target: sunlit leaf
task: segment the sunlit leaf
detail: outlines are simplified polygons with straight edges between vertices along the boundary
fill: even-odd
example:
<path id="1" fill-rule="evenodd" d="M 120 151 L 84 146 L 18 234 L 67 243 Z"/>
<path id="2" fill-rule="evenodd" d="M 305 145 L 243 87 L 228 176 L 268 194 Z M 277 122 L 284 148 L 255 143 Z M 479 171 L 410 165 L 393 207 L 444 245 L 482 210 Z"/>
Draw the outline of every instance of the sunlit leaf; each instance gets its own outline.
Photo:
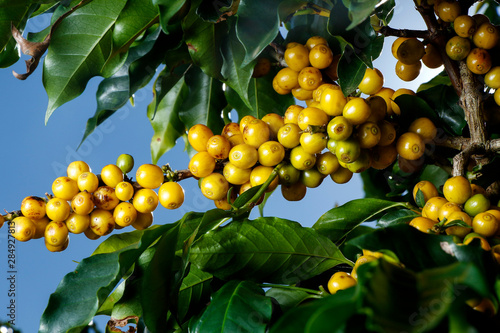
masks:
<path id="1" fill-rule="evenodd" d="M 305 280 L 339 264 L 348 262 L 333 243 L 310 228 L 305 228 L 296 222 L 275 218 L 259 218 L 252 221 L 239 221 L 205 234 L 193 245 L 190 261 L 201 269 L 223 279 L 244 279 L 256 281 L 276 283 L 295 283 L 301 280 Z"/>
<path id="2" fill-rule="evenodd" d="M 323 214 L 313 226 L 319 233 L 326 236 L 336 243 L 339 240 L 347 234 L 354 228 L 360 224 L 367 221 L 371 221 L 378 215 L 391 209 L 401 207 L 406 207 L 406 203 L 388 201 L 379 199 L 365 198 L 367 199 L 356 199 L 348 202 L 341 206 L 332 209 Z"/>
<path id="3" fill-rule="evenodd" d="M 94 0 L 87 5 L 77 10 L 63 20 L 52 36 L 51 43 L 44 61 L 43 76 L 43 83 L 49 99 L 45 120 L 46 123 L 56 108 L 80 95 L 83 91 L 88 81 L 93 77 L 99 75 L 111 52 L 113 27 L 126 2 L 125 0 Z"/>

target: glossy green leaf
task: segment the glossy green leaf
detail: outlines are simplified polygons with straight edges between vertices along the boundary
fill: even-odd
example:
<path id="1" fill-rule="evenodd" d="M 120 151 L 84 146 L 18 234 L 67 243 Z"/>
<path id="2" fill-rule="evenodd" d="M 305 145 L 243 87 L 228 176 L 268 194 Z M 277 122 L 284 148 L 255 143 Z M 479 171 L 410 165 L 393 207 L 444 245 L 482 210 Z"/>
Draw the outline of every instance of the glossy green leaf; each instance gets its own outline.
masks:
<path id="1" fill-rule="evenodd" d="M 19 52 L 16 41 L 14 39 L 10 39 L 5 47 L 0 53 L 0 68 L 5 68 L 9 67 L 14 64 L 18 61 L 20 57 Z"/>
<path id="2" fill-rule="evenodd" d="M 332 209 L 323 214 L 313 226 L 313 228 L 323 235 L 336 242 L 349 233 L 354 228 L 364 222 L 370 221 L 374 220 L 376 216 L 391 209 L 401 207 L 406 207 L 405 203 L 377 199 L 367 198 L 365 199 L 356 199 L 348 202 L 341 206 Z"/>
<path id="3" fill-rule="evenodd" d="M 245 54 L 244 46 L 238 40 L 235 33 L 234 27 L 232 27 L 228 37 L 225 39 L 221 49 L 223 58 L 222 75 L 226 78 L 224 82 L 235 91 L 248 108 L 252 107 L 249 100 L 249 84 L 253 73 L 254 61 L 245 66 L 242 65 Z"/>
<path id="4" fill-rule="evenodd" d="M 117 319 L 124 319 L 131 316 L 135 316 L 142 317 L 143 313 L 141 298 L 141 287 L 144 277 L 144 273 L 152 259 L 157 247 L 151 247 L 144 251 L 134 265 L 134 269 L 130 276 L 127 277 L 123 283 L 124 285 L 123 295 L 115 303 L 112 309 L 110 316 Z"/>
<path id="5" fill-rule="evenodd" d="M 115 252 L 131 245 L 138 244 L 143 236 L 144 230 L 133 230 L 135 231 L 126 232 L 112 235 L 105 240 L 99 244 L 92 254 L 93 255 Z M 153 229 L 158 226 L 152 226 L 149 228 Z"/>
<path id="6" fill-rule="evenodd" d="M 304 291 L 299 289 L 287 288 L 272 287 L 266 291 L 266 296 L 274 299 L 278 304 L 280 308 L 284 313 L 298 306 L 303 302 L 307 300 L 317 298 L 317 296 Z"/>
<path id="7" fill-rule="evenodd" d="M 14 1 L 10 0 L 0 0 L 0 50 L 1 52 L 8 43 L 12 40 L 11 27 L 11 22 L 18 30 L 22 32 L 28 18 L 31 14 L 36 8 L 36 4 L 29 0 L 18 0 Z"/>
<path id="8" fill-rule="evenodd" d="M 140 289 L 141 303 L 144 317 L 144 321 L 148 329 L 153 332 L 160 332 L 165 331 L 166 327 L 167 314 L 172 304 L 171 300 L 175 291 L 177 283 L 183 276 L 177 276 L 174 271 L 174 265 L 175 253 L 179 229 L 179 224 L 182 224 L 182 219 L 179 223 L 175 223 L 168 231 L 164 233 L 155 246 L 156 250 L 149 264 L 145 270 Z M 185 215 L 184 219 L 190 215 Z"/>
<path id="9" fill-rule="evenodd" d="M 352 21 L 351 24 L 346 28 L 349 30 L 355 27 L 367 19 L 371 15 L 375 8 L 375 7 L 379 2 L 379 0 L 348 0 L 343 3 L 348 7 L 350 16 Z"/>
<path id="10" fill-rule="evenodd" d="M 179 292 L 177 314 L 181 321 L 193 314 L 198 313 L 206 306 L 210 299 L 211 289 L 210 284 L 213 278 L 211 274 L 202 271 L 195 266 L 191 264 L 189 272 L 183 280 Z"/>
<path id="11" fill-rule="evenodd" d="M 113 31 L 113 47 L 112 56 L 120 52 L 122 52 L 149 27 L 158 21 L 159 14 L 156 8 L 152 3 L 151 0 L 129 0 L 121 12 L 115 24 Z"/>
<path id="12" fill-rule="evenodd" d="M 333 243 L 310 228 L 304 228 L 299 223 L 277 218 L 259 218 L 252 221 L 247 220 L 239 221 L 209 232 L 204 235 L 193 245 L 190 261 L 201 269 L 223 279 L 244 279 L 263 282 L 278 283 L 296 283 L 321 273 L 339 264 L 348 262 Z"/>
<path id="13" fill-rule="evenodd" d="M 156 110 L 156 104 L 154 100 L 148 105 L 147 114 L 153 128 L 154 132 L 151 142 L 151 152 L 153 164 L 157 164 L 160 157 L 166 152 L 175 146 L 176 141 L 185 132 L 183 124 L 179 117 L 179 110 L 189 90 L 186 85 L 182 77 L 177 83 L 163 98 L 160 102 Z"/>
<path id="14" fill-rule="evenodd" d="M 317 300 L 312 301 L 291 309 L 281 316 L 275 324 L 271 326 L 270 333 L 292 332 L 313 333 L 347 332 L 343 329 L 347 320 L 355 314 L 361 306 L 360 302 L 361 300 L 359 288 L 349 288 L 330 296 Z"/>
<path id="15" fill-rule="evenodd" d="M 140 242 L 110 253 L 97 254 L 82 260 L 73 272 L 68 273 L 62 280 L 54 293 L 50 296 L 48 304 L 41 318 L 39 332 L 46 333 L 74 331 L 86 327 L 107 297 L 130 268 L 145 250 L 163 234 L 176 224 L 170 224 L 149 230 L 145 230 Z"/>
<path id="16" fill-rule="evenodd" d="M 438 166 L 436 165 L 428 164 L 426 165 L 425 165 L 419 177 L 419 180 L 425 180 L 429 181 L 435 185 L 439 192 L 441 187 L 449 177 L 449 173 Z"/>
<path id="17" fill-rule="evenodd" d="M 271 299 L 265 296 L 263 289 L 249 281 L 233 281 L 227 283 L 214 294 L 210 303 L 200 317 L 190 322 L 189 329 L 190 332 L 246 332 L 251 333 L 266 332 L 266 325 L 271 320 L 272 306 Z"/>
<path id="18" fill-rule="evenodd" d="M 352 239 L 348 243 L 361 249 L 366 249 L 374 251 L 385 249 L 394 252 L 405 266 L 410 269 L 417 272 L 421 271 L 425 269 L 434 268 L 454 263 L 458 261 L 465 262 L 473 262 L 487 273 L 493 266 L 491 257 L 489 253 L 481 249 L 480 246 L 465 246 L 456 244 L 451 236 L 426 234 L 406 224 L 397 224 L 382 229 L 378 229 L 371 233 Z"/>
<path id="19" fill-rule="evenodd" d="M 376 7 L 375 12 L 378 18 L 380 19 L 387 25 L 389 24 L 394 14 L 395 2 L 395 0 L 389 0 L 380 4 Z"/>
<path id="20" fill-rule="evenodd" d="M 205 74 L 197 67 L 193 67 L 185 74 L 185 79 L 189 89 L 189 94 L 186 98 L 179 115 L 186 127 L 189 128 L 197 124 L 204 124 L 211 128 L 214 133 L 220 133 L 224 125 L 221 115 L 222 110 L 226 106 L 226 102 L 221 82 Z"/>
<path id="21" fill-rule="evenodd" d="M 227 24 L 223 22 L 217 24 L 203 21 L 195 12 L 194 7 L 186 18 L 182 22 L 182 28 L 184 32 L 184 39 L 194 64 L 202 69 L 208 75 L 214 78 L 222 79 L 221 71 L 223 62 L 221 51 L 222 42 L 227 36 Z"/>
<path id="22" fill-rule="evenodd" d="M 343 54 L 339 61 L 338 68 L 339 84 L 345 96 L 349 95 L 355 91 L 361 82 L 364 76 L 366 70 L 366 66 L 364 62 L 356 56 L 350 48 L 346 48 L 346 50 Z"/>
<path id="23" fill-rule="evenodd" d="M 377 227 L 387 227 L 391 225 L 399 224 L 403 223 L 407 223 L 416 217 L 421 215 L 414 211 L 407 209 L 400 209 L 391 211 L 383 215 L 377 222 Z"/>
<path id="24" fill-rule="evenodd" d="M 429 105 L 437 114 L 440 120 L 437 126 L 440 125 L 450 134 L 455 135 L 461 135 L 463 130 L 466 125 L 464 110 L 459 106 L 458 97 L 455 91 L 451 86 L 443 85 L 439 85 L 420 92 L 417 95 L 426 101 Z"/>
<path id="25" fill-rule="evenodd" d="M 276 0 L 272 0 L 261 2 L 250 0 L 240 0 L 237 16 L 236 31 L 237 36 L 246 51 L 243 66 L 247 65 L 255 59 L 269 43 L 273 41 L 278 34 L 280 22 L 278 12 L 278 8 L 280 1 Z M 255 24 L 257 16 L 259 24 Z"/>
<path id="26" fill-rule="evenodd" d="M 401 95 L 395 98 L 394 101 L 401 109 L 400 122 L 399 122 L 403 128 L 408 128 L 412 121 L 420 117 L 426 117 L 433 121 L 434 124 L 439 124 L 439 120 L 436 113 L 430 106 L 426 101 L 419 97 L 411 95 L 405 94 L 406 95 Z"/>
<path id="27" fill-rule="evenodd" d="M 88 119 L 84 135 L 82 139 L 81 143 L 101 124 L 129 101 L 130 97 L 141 87 L 144 81 L 149 81 L 154 73 L 151 69 L 151 66 L 158 65 L 158 59 L 151 59 L 147 54 L 161 52 L 162 48 L 157 45 L 165 42 L 163 38 L 159 38 L 161 30 L 157 30 L 145 37 L 143 41 L 129 50 L 126 61 L 120 69 L 110 77 L 103 80 L 99 85 L 96 94 L 97 104 L 97 108 L 94 116 Z M 151 70 L 146 70 L 145 66 Z"/>
<path id="28" fill-rule="evenodd" d="M 445 71 L 443 71 L 427 82 L 423 83 L 418 87 L 417 92 L 420 92 L 434 87 L 440 85 L 446 85 L 450 86 L 451 85 L 451 81 L 449 77 Z"/>
<path id="29" fill-rule="evenodd" d="M 266 114 L 271 113 L 275 113 L 283 115 L 289 105 L 295 104 L 294 98 L 291 94 L 285 95 L 280 95 L 276 93 L 272 87 L 272 72 L 264 77 L 258 78 L 251 78 L 248 87 L 248 95 L 251 108 L 246 105 L 240 97 L 237 92 L 232 89 L 226 89 L 226 97 L 228 102 L 238 113 L 239 120 L 246 115 L 251 115 L 260 119 Z"/>
<path id="30" fill-rule="evenodd" d="M 415 197 L 415 201 L 418 207 L 423 208 L 423 207 L 425 204 L 425 198 L 423 193 L 421 189 L 417 189 L 417 192 Z"/>
<path id="31" fill-rule="evenodd" d="M 44 62 L 43 73 L 43 83 L 49 99 L 45 119 L 46 123 L 56 108 L 80 95 L 91 78 L 99 75 L 111 52 L 113 27 L 126 2 L 125 0 L 94 0 L 87 5 L 79 9 L 64 19 L 53 34 L 48 52 Z"/>
<path id="32" fill-rule="evenodd" d="M 186 0 L 152 0 L 153 5 L 157 6 L 159 11 L 160 19 L 160 23 L 163 31 L 168 34 L 170 29 L 169 25 L 176 23 L 176 17 L 180 20 L 183 16 L 183 12 L 189 8 L 187 6 L 190 2 Z"/>

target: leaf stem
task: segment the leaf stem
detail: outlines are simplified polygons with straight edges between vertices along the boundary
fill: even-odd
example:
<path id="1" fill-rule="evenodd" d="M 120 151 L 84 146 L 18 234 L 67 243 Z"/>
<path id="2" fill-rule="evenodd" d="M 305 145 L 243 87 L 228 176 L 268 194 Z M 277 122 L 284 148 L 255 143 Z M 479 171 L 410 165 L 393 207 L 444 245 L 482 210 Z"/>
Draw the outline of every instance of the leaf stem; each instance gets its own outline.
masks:
<path id="1" fill-rule="evenodd" d="M 318 290 L 314 290 L 306 288 L 299 287 L 287 285 L 272 284 L 268 284 L 264 283 L 265 284 L 259 284 L 260 287 L 265 288 L 277 288 L 290 290 L 294 290 L 301 291 L 311 294 L 322 296 L 323 294 L 322 292 Z"/>

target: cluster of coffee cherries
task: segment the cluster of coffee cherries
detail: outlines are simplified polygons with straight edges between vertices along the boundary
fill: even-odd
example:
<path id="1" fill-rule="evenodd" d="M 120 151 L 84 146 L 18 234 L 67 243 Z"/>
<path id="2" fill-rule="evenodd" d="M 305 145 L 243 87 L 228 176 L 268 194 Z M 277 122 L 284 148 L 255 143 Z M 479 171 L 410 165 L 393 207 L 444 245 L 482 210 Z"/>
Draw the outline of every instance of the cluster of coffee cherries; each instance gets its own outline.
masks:
<path id="1" fill-rule="evenodd" d="M 436 187 L 430 181 L 421 181 L 414 186 L 413 195 L 416 201 L 424 204 L 421 215 L 411 220 L 409 224 L 421 231 L 428 233 L 438 233 L 442 232 L 456 237 L 459 243 L 468 244 L 477 239 L 484 250 L 491 250 L 496 260 L 500 263 L 500 225 L 500 207 L 491 204 L 484 189 L 480 185 L 470 183 L 468 179 L 462 176 L 455 176 L 448 179 L 443 186 L 443 196 L 439 195 Z M 416 198 L 420 194 L 420 199 Z"/>
<path id="2" fill-rule="evenodd" d="M 500 63 L 498 60 L 498 51 L 500 36 L 500 32 L 498 27 L 491 23 L 488 17 L 482 14 L 476 14 L 472 16 L 466 15 L 462 15 L 459 1 L 442 1 L 437 5 L 436 10 L 439 17 L 442 21 L 450 23 L 453 28 L 452 30 L 455 35 L 448 40 L 446 46 L 446 53 L 452 60 L 459 61 L 464 61 L 471 72 L 481 77 L 487 87 L 495 91 L 493 95 L 496 104 L 500 105 L 500 76 Z"/>
<path id="3" fill-rule="evenodd" d="M 47 249 L 53 252 L 57 252 L 66 249 L 69 243 L 69 233 L 78 234 L 84 233 L 87 238 L 94 240 L 109 234 L 115 229 L 119 229 L 129 226 L 139 230 L 149 227 L 153 221 L 153 212 L 157 207 L 159 203 L 166 208 L 175 209 L 181 206 L 184 200 L 184 189 L 176 182 L 167 180 L 163 170 L 159 166 L 151 164 L 143 164 L 137 169 L 135 183 L 125 175 L 133 169 L 133 158 L 127 154 L 122 154 L 118 159 L 116 164 L 110 164 L 103 167 L 100 174 L 92 173 L 88 164 L 83 161 L 73 161 L 67 168 L 67 176 L 62 176 L 55 179 L 52 185 L 52 194 L 47 194 L 47 198 L 32 196 L 25 197 L 21 204 L 20 214 L 9 222 L 9 232 L 19 241 L 27 241 L 33 239 L 44 238 Z M 154 189 L 159 189 L 157 194 Z"/>
<path id="4" fill-rule="evenodd" d="M 395 67 L 396 75 L 402 80 L 407 82 L 412 81 L 418 77 L 422 67 L 422 63 L 428 68 L 434 69 L 440 67 L 443 63 L 438 50 L 433 44 L 429 43 L 425 45 L 423 42 L 416 38 L 412 37 L 398 37 L 393 43 L 391 49 L 393 55 L 397 60 Z"/>
<path id="5" fill-rule="evenodd" d="M 334 55 L 328 44 L 327 40 L 320 36 L 311 36 L 305 44 L 295 42 L 291 42 L 286 45 L 286 49 L 284 53 L 284 59 L 286 66 L 277 73 L 273 80 L 273 87 L 276 92 L 283 95 L 291 93 L 297 99 L 303 101 L 312 99 L 313 91 L 319 87 L 323 82 L 324 75 L 330 82 L 338 79 L 337 72 L 337 66 L 340 58 L 340 54 Z"/>

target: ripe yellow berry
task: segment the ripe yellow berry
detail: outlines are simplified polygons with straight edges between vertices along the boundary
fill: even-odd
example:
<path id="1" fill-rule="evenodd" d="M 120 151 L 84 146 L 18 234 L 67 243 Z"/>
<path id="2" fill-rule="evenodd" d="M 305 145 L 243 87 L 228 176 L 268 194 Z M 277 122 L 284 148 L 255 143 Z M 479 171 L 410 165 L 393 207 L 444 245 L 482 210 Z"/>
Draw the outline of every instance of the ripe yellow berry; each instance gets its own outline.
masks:
<path id="1" fill-rule="evenodd" d="M 68 177 L 59 177 L 54 180 L 52 187 L 52 191 L 54 196 L 65 200 L 71 200 L 79 191 L 78 185 L 76 181 Z"/>
<path id="2" fill-rule="evenodd" d="M 138 212 L 145 213 L 151 212 L 155 210 L 158 204 L 158 195 L 151 189 L 141 189 L 136 192 L 133 199 L 133 205 Z"/>
<path id="3" fill-rule="evenodd" d="M 134 189 L 132 184 L 128 182 L 120 182 L 120 183 L 116 185 L 115 192 L 115 193 L 117 197 L 120 201 L 128 201 L 132 198 L 134 193 Z"/>
<path id="4" fill-rule="evenodd" d="M 119 167 L 113 164 L 109 164 L 102 168 L 101 173 L 101 178 L 104 183 L 108 186 L 112 187 L 116 187 L 117 184 L 123 181 L 124 177 L 123 173 Z"/>
<path id="5" fill-rule="evenodd" d="M 136 181 L 143 187 L 147 189 L 155 189 L 159 187 L 163 183 L 164 179 L 164 175 L 162 170 L 159 166 L 151 164 L 142 164 L 138 169 L 136 173 Z M 206 146 L 205 149 L 206 151 Z"/>
<path id="6" fill-rule="evenodd" d="M 55 221 L 63 221 L 67 219 L 70 213 L 70 206 L 66 200 L 59 198 L 52 198 L 47 202 L 46 207 L 46 213 L 50 220 Z"/>
<path id="7" fill-rule="evenodd" d="M 46 206 L 46 202 L 41 198 L 34 196 L 30 196 L 25 198 L 24 198 L 21 204 L 21 211 L 24 216 L 33 220 L 37 220 L 42 218 L 45 216 Z"/>
<path id="8" fill-rule="evenodd" d="M 36 231 L 36 227 L 34 222 L 30 219 L 24 216 L 20 216 L 13 219 L 12 223 L 14 227 L 9 229 L 14 231 L 10 234 L 17 240 L 23 242 L 30 240 L 34 237 Z"/>
<path id="9" fill-rule="evenodd" d="M 82 233 L 89 228 L 90 224 L 90 215 L 82 215 L 74 213 L 71 213 L 69 217 L 67 218 L 65 222 L 68 229 L 70 233 L 78 234 Z"/>
<path id="10" fill-rule="evenodd" d="M 59 246 L 63 245 L 66 241 L 68 237 L 69 232 L 67 227 L 65 223 L 60 221 L 51 221 L 47 226 L 45 230 L 45 242 L 53 246 Z"/>
<path id="11" fill-rule="evenodd" d="M 94 234 L 98 236 L 104 236 L 112 232 L 115 228 L 115 222 L 112 214 L 110 211 L 101 209 L 95 209 L 90 216 L 90 224 L 89 229 L 91 229 Z M 84 233 L 87 235 L 87 232 Z"/>
<path id="12" fill-rule="evenodd" d="M 119 200 L 115 193 L 115 189 L 111 187 L 107 186 L 101 186 L 94 192 L 93 196 L 93 200 L 96 207 L 102 209 L 107 210 L 111 210 L 115 208 L 119 204 Z"/>
<path id="13" fill-rule="evenodd" d="M 176 182 L 165 182 L 160 188 L 158 194 L 160 204 L 164 207 L 168 209 L 176 209 L 180 207 L 184 201 L 184 190 L 181 185 Z"/>
<path id="14" fill-rule="evenodd" d="M 131 203 L 126 202 L 122 202 L 114 209 L 113 214 L 113 218 L 117 226 L 126 227 L 134 223 L 137 217 L 137 211 Z"/>
<path id="15" fill-rule="evenodd" d="M 99 184 L 99 180 L 97 176 L 93 173 L 89 172 L 83 172 L 78 178 L 77 184 L 80 191 L 86 191 L 90 193 L 93 193 L 98 188 Z"/>
<path id="16" fill-rule="evenodd" d="M 94 208 L 93 196 L 92 194 L 85 191 L 79 193 L 75 196 L 71 202 L 71 207 L 73 211 L 77 214 L 83 215 L 87 215 L 91 213 Z"/>
<path id="17" fill-rule="evenodd" d="M 82 161 L 74 161 L 69 164 L 67 168 L 67 176 L 72 179 L 76 181 L 77 181 L 79 176 L 84 172 L 88 172 L 90 171 L 90 167 L 89 166 L 86 162 Z"/>

